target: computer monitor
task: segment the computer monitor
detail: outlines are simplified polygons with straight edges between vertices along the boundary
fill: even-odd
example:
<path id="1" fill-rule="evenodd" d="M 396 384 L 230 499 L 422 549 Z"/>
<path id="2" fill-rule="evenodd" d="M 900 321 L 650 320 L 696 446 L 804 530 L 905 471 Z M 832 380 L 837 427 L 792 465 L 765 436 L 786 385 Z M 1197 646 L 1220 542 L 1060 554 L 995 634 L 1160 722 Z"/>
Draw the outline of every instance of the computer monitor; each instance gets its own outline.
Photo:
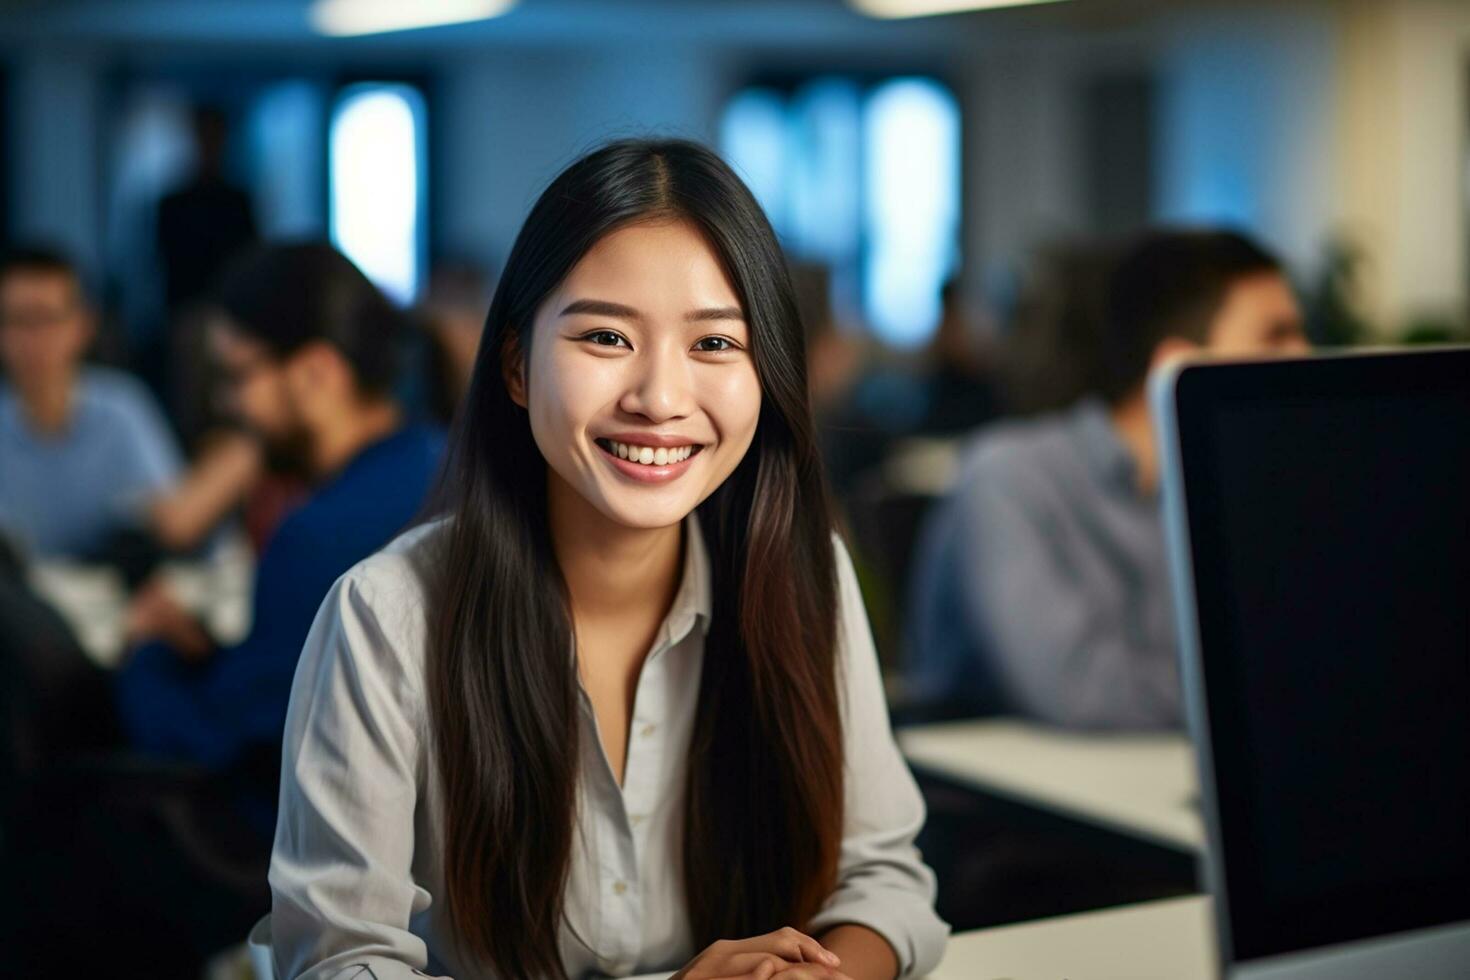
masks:
<path id="1" fill-rule="evenodd" d="M 1186 705 L 1198 757 L 1208 838 L 1207 877 L 1214 895 L 1223 975 L 1235 979 L 1470 978 L 1470 348 L 1260 362 L 1186 364 L 1155 377 L 1150 394 L 1159 436 Z"/>

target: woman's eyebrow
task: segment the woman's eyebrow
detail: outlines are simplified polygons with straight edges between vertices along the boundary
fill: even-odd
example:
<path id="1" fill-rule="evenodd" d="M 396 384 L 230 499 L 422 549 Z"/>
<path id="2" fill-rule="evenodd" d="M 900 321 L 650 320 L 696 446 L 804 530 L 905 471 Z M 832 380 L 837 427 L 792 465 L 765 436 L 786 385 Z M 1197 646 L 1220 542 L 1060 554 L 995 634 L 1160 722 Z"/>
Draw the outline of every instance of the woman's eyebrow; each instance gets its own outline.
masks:
<path id="1" fill-rule="evenodd" d="M 596 315 L 627 319 L 640 319 L 641 315 L 636 309 L 622 304 L 604 300 L 592 299 L 578 299 L 569 304 L 559 313 L 561 317 L 578 314 Z M 736 306 L 725 306 L 697 309 L 686 314 L 685 320 L 689 322 L 730 321 L 744 322 L 745 318 L 743 312 Z"/>
<path id="2" fill-rule="evenodd" d="M 575 314 L 587 314 L 629 319 L 638 319 L 640 315 L 637 310 L 625 305 L 603 300 L 589 299 L 582 299 L 574 301 L 564 308 L 559 315 L 563 317 Z"/>
<path id="3" fill-rule="evenodd" d="M 728 306 L 693 310 L 685 316 L 686 321 L 695 322 L 730 320 L 744 322 L 745 318 L 742 311 L 737 307 Z"/>

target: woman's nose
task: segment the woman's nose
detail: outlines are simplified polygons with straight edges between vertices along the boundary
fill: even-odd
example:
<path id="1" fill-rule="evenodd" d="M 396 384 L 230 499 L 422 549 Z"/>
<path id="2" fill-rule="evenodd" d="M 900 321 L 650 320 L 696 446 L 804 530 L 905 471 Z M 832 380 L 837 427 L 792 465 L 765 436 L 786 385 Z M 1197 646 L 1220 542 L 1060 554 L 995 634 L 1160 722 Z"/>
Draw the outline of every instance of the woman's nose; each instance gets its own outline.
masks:
<path id="1" fill-rule="evenodd" d="M 669 419 L 683 417 L 691 413 L 694 400 L 692 380 L 682 351 L 656 351 L 643 354 L 637 359 L 636 374 L 622 400 L 621 407 L 628 412 L 645 416 L 655 423 Z"/>

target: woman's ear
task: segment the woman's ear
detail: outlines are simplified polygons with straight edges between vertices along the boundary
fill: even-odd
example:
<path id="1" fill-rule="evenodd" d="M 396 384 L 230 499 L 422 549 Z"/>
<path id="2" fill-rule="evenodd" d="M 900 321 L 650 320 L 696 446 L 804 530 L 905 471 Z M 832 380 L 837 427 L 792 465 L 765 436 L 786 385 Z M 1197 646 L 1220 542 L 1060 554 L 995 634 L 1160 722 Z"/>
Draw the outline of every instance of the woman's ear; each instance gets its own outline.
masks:
<path id="1" fill-rule="evenodd" d="M 526 387 L 526 368 L 524 354 L 514 330 L 507 330 L 502 345 L 500 361 L 506 388 L 513 402 L 523 409 L 527 408 Z"/>

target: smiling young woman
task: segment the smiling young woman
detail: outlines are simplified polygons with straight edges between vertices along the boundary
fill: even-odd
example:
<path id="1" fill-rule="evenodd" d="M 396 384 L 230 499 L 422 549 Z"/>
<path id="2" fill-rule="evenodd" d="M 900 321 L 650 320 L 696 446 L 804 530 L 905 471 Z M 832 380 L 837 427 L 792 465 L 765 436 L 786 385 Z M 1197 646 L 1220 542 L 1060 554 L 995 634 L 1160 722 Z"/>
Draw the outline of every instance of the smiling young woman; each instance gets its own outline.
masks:
<path id="1" fill-rule="evenodd" d="M 450 456 L 443 513 L 345 575 L 324 604 L 298 670 L 287 728 L 280 816 L 271 873 L 275 954 L 282 976 L 335 977 L 364 966 L 381 980 L 434 968 L 457 977 L 577 977 L 677 970 L 677 978 L 888 978 L 927 971 L 940 958 L 947 929 L 932 911 L 933 877 L 913 847 L 924 807 L 889 731 L 876 659 L 851 564 L 833 532 L 808 406 L 802 334 L 784 262 L 772 231 L 747 189 L 712 152 L 685 141 L 621 141 L 573 163 L 540 197 L 519 234 L 495 297 Z"/>

